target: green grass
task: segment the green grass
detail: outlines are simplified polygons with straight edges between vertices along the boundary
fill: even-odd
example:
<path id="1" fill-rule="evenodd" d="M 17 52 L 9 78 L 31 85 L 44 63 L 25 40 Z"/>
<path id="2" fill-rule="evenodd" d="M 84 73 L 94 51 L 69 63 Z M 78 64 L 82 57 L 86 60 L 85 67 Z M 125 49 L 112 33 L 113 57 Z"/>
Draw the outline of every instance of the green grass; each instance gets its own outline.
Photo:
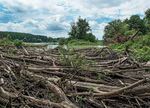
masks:
<path id="1" fill-rule="evenodd" d="M 101 41 L 97 41 L 93 42 L 83 40 L 73 39 L 69 41 L 68 44 L 69 45 L 102 45 L 102 42 Z"/>
<path id="2" fill-rule="evenodd" d="M 17 46 L 17 47 L 21 46 L 34 47 L 44 47 L 48 45 L 46 44 L 38 44 L 28 43 L 18 40 L 10 40 L 7 38 L 2 38 L 4 39 L 0 39 L 0 46 Z"/>
<path id="3" fill-rule="evenodd" d="M 102 41 L 96 40 L 98 41 L 93 42 L 82 40 L 73 39 L 73 40 L 68 41 L 67 46 L 70 48 L 86 48 L 93 47 L 102 46 L 103 45 Z"/>
<path id="4" fill-rule="evenodd" d="M 133 42 L 131 41 L 129 41 L 123 44 L 111 44 L 110 47 L 119 52 L 123 52 L 124 51 L 126 46 L 130 46 L 129 47 L 132 52 L 131 55 L 137 59 L 137 60 L 147 62 L 145 61 L 150 61 L 150 34 L 148 35 L 141 36 Z"/>
<path id="5" fill-rule="evenodd" d="M 90 48 L 97 47 L 97 46 L 85 45 L 79 46 L 81 45 L 77 45 L 73 46 L 68 46 L 69 49 L 79 49 Z"/>
<path id="6" fill-rule="evenodd" d="M 2 39 L 0 39 L 0 46 L 2 46 L 11 45 L 9 46 L 13 45 L 13 42 L 10 40 L 6 38 Z"/>
<path id="7" fill-rule="evenodd" d="M 24 42 L 24 46 L 31 47 L 46 47 L 46 46 L 50 44 L 48 43 L 43 44 L 41 43 L 42 44 L 38 43 L 40 44 L 30 43 Z"/>
<path id="8" fill-rule="evenodd" d="M 17 46 L 18 47 L 23 45 L 23 42 L 18 40 L 10 40 L 6 38 L 2 38 L 4 39 L 0 39 L 0 46 Z"/>

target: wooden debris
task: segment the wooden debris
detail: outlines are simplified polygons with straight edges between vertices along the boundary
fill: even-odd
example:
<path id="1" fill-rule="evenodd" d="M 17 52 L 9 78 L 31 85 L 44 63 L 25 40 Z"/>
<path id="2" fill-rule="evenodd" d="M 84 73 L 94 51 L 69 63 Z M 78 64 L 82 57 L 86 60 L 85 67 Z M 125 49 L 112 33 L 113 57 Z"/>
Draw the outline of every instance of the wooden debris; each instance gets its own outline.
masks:
<path id="1" fill-rule="evenodd" d="M 65 53 L 68 57 L 75 54 L 81 55 L 86 62 L 83 67 L 77 68 L 74 63 L 82 63 L 75 60 L 73 61 L 68 61 L 72 65 L 63 64 L 61 56 L 62 56 L 58 48 L 54 49 L 45 50 L 44 48 L 24 47 L 19 49 L 10 47 L 5 48 L 4 46 L 0 48 L 0 107 L 23 108 L 87 108 L 123 108 L 121 107 L 129 108 L 133 107 L 138 108 L 150 108 L 150 85 L 149 81 L 150 77 L 150 66 L 144 63 L 139 63 L 128 55 L 119 54 L 106 47 L 100 49 L 96 48 L 90 48 L 74 50 L 74 53 L 67 54 L 67 50 Z"/>

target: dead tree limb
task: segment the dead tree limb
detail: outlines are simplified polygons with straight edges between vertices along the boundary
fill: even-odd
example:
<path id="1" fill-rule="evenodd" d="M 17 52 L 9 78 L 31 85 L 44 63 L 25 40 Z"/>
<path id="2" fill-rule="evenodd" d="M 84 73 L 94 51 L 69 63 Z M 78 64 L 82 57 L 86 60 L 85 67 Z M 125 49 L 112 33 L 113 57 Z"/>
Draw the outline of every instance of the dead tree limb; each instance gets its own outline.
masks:
<path id="1" fill-rule="evenodd" d="M 133 40 L 137 35 L 140 31 L 139 29 L 136 33 L 131 36 L 128 40 L 134 41 Z"/>
<path id="2" fill-rule="evenodd" d="M 75 96 L 80 95 L 89 96 L 93 96 L 99 98 L 108 98 L 116 96 L 122 93 L 126 92 L 131 89 L 147 81 L 146 77 L 145 79 L 140 80 L 130 85 L 117 90 L 111 91 L 113 92 L 101 93 L 86 93 L 88 92 L 84 93 L 74 93 L 68 95 L 70 96 Z"/>
<path id="3" fill-rule="evenodd" d="M 60 88 L 56 85 L 53 83 L 49 81 L 46 81 L 48 80 L 43 77 L 36 75 L 26 72 L 23 74 L 25 75 L 32 78 L 33 80 L 38 81 L 36 80 L 44 81 L 45 86 L 47 87 L 56 94 L 59 98 L 60 100 L 61 98 L 62 103 L 61 101 L 61 105 L 63 105 L 63 107 L 68 108 L 79 108 L 71 102 L 67 97 L 63 91 L 60 89 L 62 88 Z"/>

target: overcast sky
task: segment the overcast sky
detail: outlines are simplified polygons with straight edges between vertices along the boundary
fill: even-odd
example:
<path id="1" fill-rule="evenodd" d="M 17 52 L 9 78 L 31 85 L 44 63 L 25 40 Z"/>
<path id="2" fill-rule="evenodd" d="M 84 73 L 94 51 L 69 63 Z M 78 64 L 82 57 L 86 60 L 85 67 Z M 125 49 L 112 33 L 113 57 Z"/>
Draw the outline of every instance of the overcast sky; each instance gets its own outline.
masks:
<path id="1" fill-rule="evenodd" d="M 104 27 L 109 22 L 117 18 L 121 19 L 130 18 L 128 17 L 134 14 L 139 14 L 142 18 L 144 14 L 144 11 L 150 8 L 150 0 L 0 0 L 0 31 L 13 31 L 30 33 L 37 34 L 45 35 L 53 37 L 67 37 L 67 34 L 70 28 L 70 23 L 77 20 L 77 19 L 80 15 L 82 18 L 86 18 L 89 22 L 92 29 L 93 34 L 95 34 L 97 38 L 102 39 Z"/>

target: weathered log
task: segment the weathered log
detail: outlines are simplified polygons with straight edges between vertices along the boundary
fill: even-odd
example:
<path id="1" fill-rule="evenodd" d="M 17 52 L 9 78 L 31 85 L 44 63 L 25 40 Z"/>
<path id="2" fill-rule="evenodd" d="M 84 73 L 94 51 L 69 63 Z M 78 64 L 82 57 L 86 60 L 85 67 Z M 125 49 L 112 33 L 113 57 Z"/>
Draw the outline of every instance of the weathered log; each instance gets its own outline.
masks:
<path id="1" fill-rule="evenodd" d="M 24 75 L 25 75 L 32 78 L 33 80 L 37 81 L 38 80 L 43 81 L 45 86 L 47 87 L 57 95 L 62 102 L 61 101 L 62 105 L 65 105 L 62 107 L 69 108 L 77 108 L 77 106 L 72 103 L 67 97 L 63 91 L 62 92 L 61 88 L 58 87 L 58 86 L 51 82 L 46 80 L 45 78 L 37 75 L 31 74 L 33 73 L 25 72 Z"/>
<path id="2" fill-rule="evenodd" d="M 146 63 L 140 64 L 140 68 L 133 59 L 127 56 L 121 55 L 117 55 L 113 57 L 113 51 L 106 49 L 102 51 L 93 48 L 89 48 L 85 50 L 80 50 L 75 52 L 90 58 L 100 57 L 98 60 L 94 59 L 91 66 L 91 62 L 86 64 L 89 68 L 81 70 L 81 72 L 69 66 L 63 66 L 60 61 L 60 56 L 58 49 L 48 50 L 39 49 L 41 50 L 26 47 L 27 52 L 28 50 L 29 55 L 22 49 L 13 49 L 15 56 L 8 55 L 12 48 L 6 48 L 4 49 L 2 48 L 0 60 L 0 77 L 4 78 L 6 82 L 4 83 L 0 83 L 0 107 L 4 103 L 5 106 L 6 102 L 9 106 L 16 107 L 25 107 L 26 105 L 29 107 L 49 107 L 64 108 L 89 107 L 94 108 L 105 107 L 112 108 L 116 106 L 118 107 L 130 107 L 131 105 L 134 107 L 149 107 L 150 92 L 150 88 L 149 83 L 145 83 L 139 79 L 150 78 L 149 71 L 150 70 L 148 66 L 144 66 Z M 13 77 L 17 77 L 14 79 Z M 111 58 L 108 57 L 111 56 Z"/>
<path id="3" fill-rule="evenodd" d="M 58 96 L 61 101 L 60 105 L 59 103 L 50 102 L 49 100 L 40 100 L 33 97 L 22 95 L 21 95 L 21 97 L 26 99 L 30 101 L 31 102 L 33 103 L 31 104 L 41 104 L 46 105 L 50 106 L 49 105 L 54 107 L 67 108 L 77 108 L 77 106 L 76 106 L 68 99 L 63 91 L 56 85 L 48 81 L 45 81 L 45 86 L 49 88 L 51 90 Z M 13 98 L 18 98 L 20 95 L 19 95 L 16 93 L 10 93 L 4 90 L 2 86 L 0 88 L 0 97 L 2 97 L 6 99 Z M 30 76 L 28 77 L 33 77 L 34 81 L 35 80 L 37 79 L 37 76 L 36 79 L 35 78 L 35 76 L 30 74 L 26 74 L 28 73 L 25 74 Z M 1 77 L 0 83 L 4 83 L 2 78 Z"/>
<path id="4" fill-rule="evenodd" d="M 45 71 L 43 70 L 50 71 L 61 71 L 66 70 L 70 71 L 74 69 L 71 67 L 55 67 L 43 68 L 29 67 L 27 67 L 29 71 Z"/>
<path id="5" fill-rule="evenodd" d="M 146 77 L 145 79 L 140 80 L 130 85 L 117 90 L 111 91 L 113 92 L 101 93 L 87 93 L 89 92 L 83 93 L 74 93 L 67 95 L 70 96 L 75 96 L 80 95 L 89 96 L 93 96 L 99 98 L 108 98 L 116 96 L 122 93 L 126 92 L 131 89 L 141 84 L 142 84 L 147 81 Z"/>
<path id="6" fill-rule="evenodd" d="M 32 59 L 24 58 L 13 56 L 3 55 L 3 57 L 10 59 L 17 60 L 18 61 L 27 62 L 35 64 L 44 64 L 51 65 L 53 64 L 47 61 L 40 60 Z"/>
<path id="7" fill-rule="evenodd" d="M 71 71 L 73 68 L 68 67 L 64 68 L 60 67 L 56 68 L 58 67 L 48 68 L 36 68 L 28 67 L 28 70 L 36 73 L 42 73 L 40 72 L 54 75 L 61 77 L 68 76 L 68 74 L 63 72 L 58 72 L 61 71 L 66 70 Z M 91 79 L 87 77 L 77 76 L 79 75 L 73 75 L 73 78 L 78 79 L 81 81 L 84 81 L 94 83 L 98 83 L 109 84 L 107 82 L 100 80 Z"/>
<path id="8" fill-rule="evenodd" d="M 37 105 L 45 105 L 50 107 L 63 108 L 63 106 L 58 103 L 55 103 L 48 100 L 43 100 L 37 99 L 33 97 L 24 95 L 19 95 L 16 93 L 10 93 L 6 91 L 1 87 L 0 90 L 0 102 L 2 102 L 4 104 L 8 104 L 9 100 L 9 98 L 12 98 L 13 99 L 21 97 L 28 100 L 29 101 L 28 104 Z"/>
<path id="9" fill-rule="evenodd" d="M 29 53 L 25 47 L 23 45 L 22 48 L 25 53 L 25 55 L 29 55 Z"/>
<path id="10" fill-rule="evenodd" d="M 92 90 L 91 89 L 95 92 L 99 92 L 101 93 L 104 92 L 102 93 L 109 91 L 116 90 L 120 88 L 115 86 L 110 86 L 102 84 L 98 84 L 85 82 L 73 81 L 71 80 L 70 82 L 70 80 L 66 82 L 66 85 L 70 86 L 69 85 L 76 87 L 83 88 L 84 88 L 88 90 Z M 35 76 L 33 77 L 38 78 L 44 79 L 45 78 L 41 76 L 30 72 L 25 72 L 25 74 L 27 74 L 31 76 Z M 46 80 L 51 81 L 57 83 L 59 80 L 59 78 L 53 78 L 45 77 Z"/>

